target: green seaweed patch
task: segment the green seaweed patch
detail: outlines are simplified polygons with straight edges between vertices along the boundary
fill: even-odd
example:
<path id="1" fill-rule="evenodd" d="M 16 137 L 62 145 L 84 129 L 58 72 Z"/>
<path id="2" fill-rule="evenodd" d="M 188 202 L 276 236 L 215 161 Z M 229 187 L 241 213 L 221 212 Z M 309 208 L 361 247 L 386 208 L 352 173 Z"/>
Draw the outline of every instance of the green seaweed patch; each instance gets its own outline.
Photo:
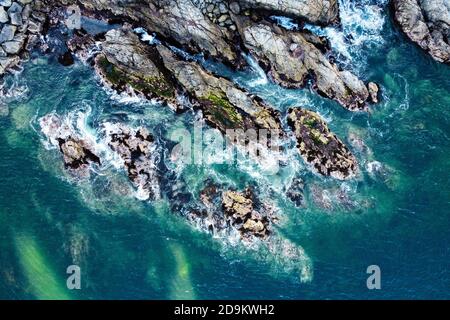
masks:
<path id="1" fill-rule="evenodd" d="M 205 97 L 201 99 L 205 103 L 206 107 L 204 111 L 207 115 L 208 120 L 217 125 L 221 129 L 225 129 L 244 128 L 244 121 L 243 117 L 239 112 L 236 107 L 231 104 L 227 98 L 222 95 L 218 95 L 213 93 L 210 93 Z"/>
<path id="2" fill-rule="evenodd" d="M 119 68 L 110 62 L 103 56 L 98 59 L 99 66 L 109 83 L 111 83 L 115 89 L 122 90 L 128 83 L 134 89 L 142 93 L 147 96 L 155 96 L 167 98 L 173 98 L 175 95 L 175 90 L 173 87 L 163 76 L 159 77 L 147 77 L 145 78 L 135 77 L 128 75 Z"/>

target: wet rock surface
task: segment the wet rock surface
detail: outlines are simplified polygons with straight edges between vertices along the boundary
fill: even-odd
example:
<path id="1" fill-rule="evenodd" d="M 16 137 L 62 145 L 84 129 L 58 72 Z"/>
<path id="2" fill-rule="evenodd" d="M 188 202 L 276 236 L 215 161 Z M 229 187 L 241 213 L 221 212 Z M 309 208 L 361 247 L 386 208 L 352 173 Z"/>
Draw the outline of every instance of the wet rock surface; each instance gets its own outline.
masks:
<path id="1" fill-rule="evenodd" d="M 251 10 L 264 10 L 272 14 L 285 15 L 300 20 L 323 25 L 327 25 L 333 23 L 337 23 L 339 19 L 338 12 L 339 14 L 338 4 L 338 0 L 260 0 L 238 0 L 237 3 L 239 3 L 242 11 Z"/>
<path id="2" fill-rule="evenodd" d="M 151 199 L 153 200 L 159 198 L 160 194 L 159 187 L 159 179 L 157 171 L 156 162 L 157 154 L 155 150 L 154 140 L 148 130 L 142 127 L 137 129 L 130 128 L 124 125 L 118 124 L 108 125 L 105 129 L 106 137 L 108 145 L 112 150 L 118 154 L 123 161 L 123 164 L 126 169 L 128 176 L 138 190 L 137 197 L 143 200 Z"/>
<path id="3" fill-rule="evenodd" d="M 97 55 L 95 59 L 96 70 L 104 81 L 114 89 L 121 92 L 132 90 L 143 95 L 149 99 L 158 98 L 163 101 L 176 106 L 175 85 L 170 76 L 161 63 L 158 53 L 154 47 L 141 43 L 138 36 L 132 32 L 129 28 L 110 30 L 105 36 L 105 40 L 102 44 L 102 49 L 101 54 Z"/>
<path id="4" fill-rule="evenodd" d="M 87 139 L 83 139 L 69 124 L 65 122 L 56 114 L 50 114 L 43 117 L 39 121 L 42 133 L 47 137 L 52 145 L 59 148 L 59 150 L 62 154 L 66 168 L 71 169 L 78 175 L 83 176 L 89 175 L 89 164 L 101 164 L 100 158 L 96 153 L 94 142 Z"/>
<path id="5" fill-rule="evenodd" d="M 313 88 L 322 95 L 335 100 L 348 109 L 353 111 L 358 110 L 366 110 L 369 93 L 364 83 L 349 71 L 343 71 L 329 61 L 321 50 L 321 39 L 307 32 L 288 31 L 266 21 L 256 23 L 246 18 L 237 18 L 239 31 L 242 35 L 244 44 L 257 59 L 260 64 L 276 82 L 285 87 L 292 88 L 300 88 L 306 85 L 307 80 L 313 80 Z"/>
<path id="6" fill-rule="evenodd" d="M 238 234 L 241 239 L 250 243 L 258 240 L 267 240 L 272 232 L 272 224 L 278 220 L 273 209 L 269 205 L 261 203 L 256 197 L 253 189 L 249 187 L 242 191 L 230 190 L 209 182 L 200 194 L 200 199 L 203 207 L 192 211 L 188 217 L 203 229 L 215 234 L 225 234 L 230 235 L 234 233 Z"/>
<path id="7" fill-rule="evenodd" d="M 417 43 L 420 47 L 428 52 L 436 61 L 450 64 L 450 3 L 445 0 L 393 0 L 393 6 L 395 13 L 395 19 L 403 31 L 413 42 Z"/>
<path id="8" fill-rule="evenodd" d="M 303 159 L 313 167 L 320 174 L 342 180 L 352 178 L 358 173 L 358 166 L 356 158 L 337 136 L 331 133 L 323 119 L 317 114 L 311 111 L 299 108 L 294 108 L 289 110 L 288 117 L 288 124 L 292 129 L 297 140 L 297 146 Z"/>

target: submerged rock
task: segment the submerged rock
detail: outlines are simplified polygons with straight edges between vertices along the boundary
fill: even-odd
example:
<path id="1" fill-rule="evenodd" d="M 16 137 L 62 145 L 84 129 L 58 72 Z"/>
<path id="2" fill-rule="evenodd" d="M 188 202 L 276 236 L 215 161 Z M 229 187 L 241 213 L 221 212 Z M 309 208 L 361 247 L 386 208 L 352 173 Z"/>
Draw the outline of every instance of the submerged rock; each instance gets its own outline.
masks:
<path id="1" fill-rule="evenodd" d="M 301 178 L 297 177 L 295 177 L 289 186 L 286 191 L 286 195 L 289 200 L 293 202 L 296 207 L 302 207 L 305 205 L 304 196 L 304 182 Z"/>
<path id="2" fill-rule="evenodd" d="M 337 179 L 349 179 L 355 177 L 358 170 L 358 165 L 355 157 L 345 145 L 337 136 L 330 132 L 324 120 L 317 114 L 311 111 L 299 108 L 294 108 L 289 110 L 288 115 L 288 123 L 293 131 L 298 143 L 297 146 L 302 157 L 309 164 L 320 174 L 333 177 Z"/>
<path id="3" fill-rule="evenodd" d="M 450 3 L 445 0 L 429 0 L 425 1 L 413 0 L 394 0 L 393 5 L 395 13 L 395 19 L 405 34 L 414 42 L 429 53 L 435 60 L 443 63 L 450 64 L 450 46 L 449 42 L 450 36 Z"/>

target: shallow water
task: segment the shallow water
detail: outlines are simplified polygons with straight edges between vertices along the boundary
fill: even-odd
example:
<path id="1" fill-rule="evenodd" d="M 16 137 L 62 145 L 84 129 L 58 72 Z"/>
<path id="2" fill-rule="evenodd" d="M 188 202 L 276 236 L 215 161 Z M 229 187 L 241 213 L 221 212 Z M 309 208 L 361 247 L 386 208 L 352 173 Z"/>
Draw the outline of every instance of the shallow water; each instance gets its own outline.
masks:
<path id="1" fill-rule="evenodd" d="M 234 72 L 210 61 L 203 61 L 205 66 L 226 76 L 279 109 L 285 117 L 288 107 L 301 106 L 316 111 L 326 118 L 331 129 L 348 144 L 351 133 L 362 138 L 371 152 L 356 153 L 362 170 L 359 178 L 345 183 L 323 178 L 311 172 L 296 153 L 288 153 L 288 160 L 276 176 L 266 176 L 252 163 L 242 166 L 208 165 L 177 168 L 176 172 L 195 195 L 208 177 L 241 188 L 250 183 L 258 186 L 262 197 L 275 203 L 286 220 L 279 232 L 303 249 L 312 262 L 313 276 L 306 282 L 300 282 L 298 271 L 281 261 L 222 242 L 196 230 L 170 211 L 168 199 L 164 197 L 152 203 L 140 201 L 132 196 L 117 197 L 114 186 L 124 179 L 122 172 L 109 162 L 90 181 L 76 181 L 65 172 L 58 151 L 49 148 L 39 131 L 38 118 L 53 111 L 63 115 L 80 113 L 86 117 L 84 134 L 99 136 L 101 123 L 119 120 L 150 128 L 162 149 L 171 145 L 170 135 L 177 127 L 192 130 L 196 115 L 190 110 L 180 116 L 159 105 L 112 95 L 101 87 L 90 68 L 78 62 L 70 67 L 63 67 L 53 58 L 35 56 L 28 62 L 19 78 L 9 77 L 6 84 L 16 89 L 8 100 L 9 114 L 0 118 L 0 298 L 141 299 L 170 298 L 175 299 L 258 298 L 315 299 L 345 298 L 376 299 L 409 298 L 450 298 L 449 236 L 450 218 L 450 139 L 450 67 L 437 63 L 405 38 L 393 25 L 383 0 L 380 7 L 371 7 L 376 1 L 363 1 L 356 7 L 353 2 L 342 0 L 343 14 L 365 15 L 369 22 L 361 28 L 344 24 L 343 29 L 334 32 L 353 35 L 348 51 L 351 61 L 343 53 L 339 61 L 353 66 L 360 77 L 380 83 L 383 97 L 368 115 L 350 113 L 334 102 L 317 96 L 308 89 L 286 90 L 269 82 L 255 65 L 244 72 Z M 284 196 L 282 191 L 296 173 L 305 180 L 306 208 L 296 208 Z M 76 263 L 82 268 L 82 290 L 66 290 L 66 267 Z M 379 264 L 382 272 L 382 289 L 370 291 L 366 286 L 366 267 Z M 332 210 L 324 209 L 314 203 L 311 191 L 315 188 L 324 189 L 331 198 Z M 349 209 L 332 197 L 335 190 L 346 190 L 355 205 Z M 389 169 L 385 176 L 369 171 L 378 162 Z"/>

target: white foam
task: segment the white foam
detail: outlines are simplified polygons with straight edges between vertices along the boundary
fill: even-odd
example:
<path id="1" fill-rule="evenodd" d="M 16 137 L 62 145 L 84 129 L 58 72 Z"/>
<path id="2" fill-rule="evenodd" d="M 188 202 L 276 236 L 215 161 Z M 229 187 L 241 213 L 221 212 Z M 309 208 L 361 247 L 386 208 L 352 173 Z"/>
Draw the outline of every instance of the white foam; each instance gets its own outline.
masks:
<path id="1" fill-rule="evenodd" d="M 388 0 L 363 0 L 359 1 L 345 0 L 339 0 L 341 26 L 339 29 L 335 27 L 321 27 L 309 24 L 305 24 L 305 28 L 318 35 L 327 37 L 330 42 L 332 49 L 353 63 L 366 60 L 362 55 L 361 50 L 364 47 L 376 47 L 384 44 L 383 32 L 386 16 L 385 7 Z"/>
<path id="2" fill-rule="evenodd" d="M 270 82 L 269 81 L 265 72 L 259 65 L 257 62 L 251 55 L 243 54 L 244 57 L 248 64 L 254 72 L 256 74 L 256 78 L 248 82 L 248 86 L 253 87 L 267 84 Z"/>

